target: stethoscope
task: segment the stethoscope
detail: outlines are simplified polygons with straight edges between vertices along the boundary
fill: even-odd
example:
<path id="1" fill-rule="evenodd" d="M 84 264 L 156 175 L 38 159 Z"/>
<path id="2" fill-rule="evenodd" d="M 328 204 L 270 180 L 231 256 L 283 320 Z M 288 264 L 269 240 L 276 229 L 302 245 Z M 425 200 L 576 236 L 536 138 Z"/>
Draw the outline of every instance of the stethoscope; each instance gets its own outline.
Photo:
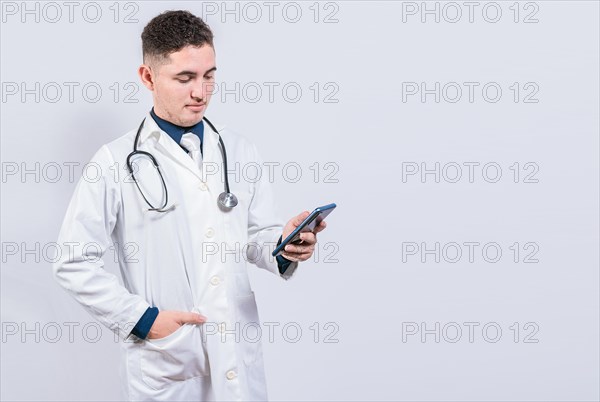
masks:
<path id="1" fill-rule="evenodd" d="M 168 192 L 167 187 L 158 163 L 153 155 L 149 152 L 138 150 L 137 147 L 141 131 L 145 121 L 144 117 L 138 129 L 135 137 L 133 151 L 127 157 L 126 161 L 129 172 L 135 184 L 144 200 L 150 208 L 149 211 L 166 212 L 172 209 L 174 205 L 167 208 L 168 200 Z M 134 170 L 131 163 L 131 158 L 136 155 L 140 155 L 147 156 L 151 161 L 158 172 L 161 180 L 165 196 L 163 205 L 158 208 L 151 204 L 142 191 L 134 174 Z M 225 147 L 219 132 L 207 118 L 203 116 L 203 120 L 207 122 L 211 129 L 216 132 L 219 138 L 220 147 L 223 159 L 224 167 L 224 181 L 225 191 L 218 196 L 218 205 L 228 209 L 235 207 L 238 203 L 237 197 L 230 191 L 227 172 L 227 159 Z"/>

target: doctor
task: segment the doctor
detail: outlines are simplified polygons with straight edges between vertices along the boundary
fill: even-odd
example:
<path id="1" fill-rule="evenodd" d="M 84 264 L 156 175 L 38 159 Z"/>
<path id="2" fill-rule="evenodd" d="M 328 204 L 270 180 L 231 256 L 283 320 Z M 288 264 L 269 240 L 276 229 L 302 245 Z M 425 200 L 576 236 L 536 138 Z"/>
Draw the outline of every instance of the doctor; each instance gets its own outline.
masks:
<path id="1" fill-rule="evenodd" d="M 52 266 L 55 278 L 92 316 L 117 334 L 121 338 L 123 386 L 129 400 L 267 400 L 261 344 L 255 338 L 245 339 L 248 329 L 260 322 L 247 273 L 250 263 L 288 280 L 294 273 L 299 262 L 310 258 L 314 250 L 317 233 L 325 228 L 324 222 L 311 233 L 302 233 L 302 244 L 288 246 L 282 256 L 275 259 L 270 254 L 274 246 L 294 230 L 307 215 L 308 210 L 291 219 L 283 226 L 274 214 L 275 208 L 271 186 L 265 175 L 255 182 L 237 181 L 229 184 L 238 201 L 237 207 L 223 206 L 216 200 L 224 190 L 224 158 L 231 164 L 262 163 L 255 146 L 245 138 L 220 127 L 218 132 L 203 120 L 217 71 L 212 31 L 201 19 L 186 11 L 168 11 L 149 21 L 142 34 L 143 62 L 139 69 L 140 80 L 152 93 L 154 106 L 139 128 L 101 147 L 91 160 L 101 170 L 101 178 L 92 180 L 80 179 L 67 210 L 59 236 L 62 257 Z M 120 284 L 117 277 L 104 269 L 103 254 L 114 246 L 117 251 L 124 286 Z M 125 162 L 135 147 L 138 152 L 131 157 L 131 172 Z M 150 208 L 167 201 L 168 205 L 160 211 Z"/>

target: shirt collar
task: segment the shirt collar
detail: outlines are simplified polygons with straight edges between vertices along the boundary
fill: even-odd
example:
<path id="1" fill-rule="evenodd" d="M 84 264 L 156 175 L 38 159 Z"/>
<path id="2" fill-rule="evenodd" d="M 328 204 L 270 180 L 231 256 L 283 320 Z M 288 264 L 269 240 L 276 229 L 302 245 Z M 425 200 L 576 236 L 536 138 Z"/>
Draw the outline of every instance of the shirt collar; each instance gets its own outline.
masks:
<path id="1" fill-rule="evenodd" d="M 201 148 L 202 148 L 204 132 L 204 125 L 202 120 L 196 124 L 190 127 L 182 127 L 174 124 L 157 116 L 152 107 L 150 114 L 155 121 L 159 128 L 165 132 L 178 144 L 180 144 L 182 136 L 186 133 L 191 132 L 195 134 L 200 138 Z"/>

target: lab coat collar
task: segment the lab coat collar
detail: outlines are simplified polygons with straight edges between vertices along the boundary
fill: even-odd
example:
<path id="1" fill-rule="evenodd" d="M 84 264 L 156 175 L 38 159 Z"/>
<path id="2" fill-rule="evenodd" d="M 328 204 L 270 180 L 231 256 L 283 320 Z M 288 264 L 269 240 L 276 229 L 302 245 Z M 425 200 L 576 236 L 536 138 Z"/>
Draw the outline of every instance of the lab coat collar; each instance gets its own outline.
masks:
<path id="1" fill-rule="evenodd" d="M 148 139 L 152 137 L 156 140 L 159 140 L 162 131 L 156 123 L 149 112 L 145 118 L 139 140 L 138 147 L 142 144 Z"/>
<path id="2" fill-rule="evenodd" d="M 149 112 L 145 119 L 138 145 L 139 149 L 151 150 L 153 147 L 178 163 L 185 167 L 197 176 L 200 180 L 205 181 L 206 178 L 202 175 L 202 170 L 200 170 L 189 156 L 167 133 L 160 129 L 156 122 Z M 220 153 L 218 134 L 207 124 L 204 125 L 203 154 L 203 165 L 207 163 L 218 163 L 222 162 L 215 153 Z M 146 144 L 150 139 L 154 140 Z"/>

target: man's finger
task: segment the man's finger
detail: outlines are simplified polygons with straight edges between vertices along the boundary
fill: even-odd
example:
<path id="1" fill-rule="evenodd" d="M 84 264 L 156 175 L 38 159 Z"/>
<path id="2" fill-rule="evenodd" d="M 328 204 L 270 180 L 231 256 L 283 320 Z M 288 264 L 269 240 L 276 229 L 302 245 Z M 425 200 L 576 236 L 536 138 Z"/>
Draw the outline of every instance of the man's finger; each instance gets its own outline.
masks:
<path id="1" fill-rule="evenodd" d="M 310 253 L 314 252 L 314 246 L 313 244 L 307 245 L 297 245 L 296 246 L 292 245 L 287 245 L 284 250 L 288 253 L 295 254 L 301 254 Z"/>
<path id="2" fill-rule="evenodd" d="M 316 243 L 316 237 L 314 233 L 312 232 L 304 232 L 300 234 L 300 237 L 303 242 L 299 244 L 304 245 L 311 245 Z"/>
<path id="3" fill-rule="evenodd" d="M 287 259 L 293 262 L 298 262 L 301 260 L 298 258 L 298 254 L 291 253 L 282 253 L 281 255 Z"/>
<path id="4" fill-rule="evenodd" d="M 312 253 L 313 252 L 308 252 L 304 253 L 282 253 L 281 255 L 287 259 L 294 262 L 298 262 L 305 261 L 311 257 Z"/>
<path id="5" fill-rule="evenodd" d="M 319 224 L 320 225 L 317 225 L 313 231 L 313 233 L 318 233 L 325 229 L 327 225 L 325 221 L 326 220 L 322 220 Z"/>
<path id="6" fill-rule="evenodd" d="M 190 312 L 181 312 L 181 314 L 179 318 L 179 323 L 182 324 L 186 323 L 197 324 L 201 324 L 205 322 L 206 322 L 207 318 L 199 314 Z"/>

